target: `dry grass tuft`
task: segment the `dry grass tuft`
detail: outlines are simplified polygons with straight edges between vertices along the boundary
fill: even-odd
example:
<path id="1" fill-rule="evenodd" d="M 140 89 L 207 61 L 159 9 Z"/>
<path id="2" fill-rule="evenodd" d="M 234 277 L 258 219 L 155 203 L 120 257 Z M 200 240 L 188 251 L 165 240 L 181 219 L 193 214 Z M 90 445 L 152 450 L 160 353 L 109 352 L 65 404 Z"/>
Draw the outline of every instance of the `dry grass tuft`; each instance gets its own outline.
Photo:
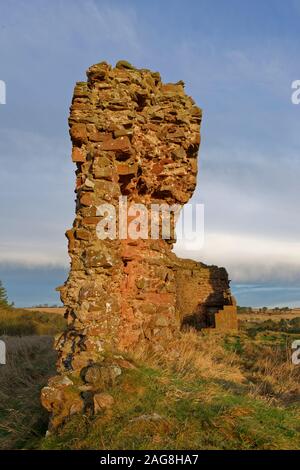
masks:
<path id="1" fill-rule="evenodd" d="M 180 334 L 177 340 L 170 343 L 168 349 L 154 352 L 149 349 L 139 354 L 137 359 L 147 363 L 147 364 L 161 368 L 177 374 L 189 381 L 201 377 L 204 379 L 215 379 L 239 383 L 243 383 L 245 379 L 244 375 L 240 368 L 240 360 L 238 356 L 235 352 L 225 350 L 222 345 L 225 335 L 219 333 L 201 334 L 191 330 Z"/>
<path id="2" fill-rule="evenodd" d="M 270 402 L 279 402 L 286 405 L 298 402 L 300 401 L 300 369 L 293 364 L 291 360 L 291 353 L 289 349 L 284 349 L 277 347 L 266 346 L 256 353 L 256 358 L 251 369 L 251 374 L 250 378 L 252 385 L 250 395 L 256 397 L 264 397 Z M 252 347 L 249 344 L 248 349 Z"/>

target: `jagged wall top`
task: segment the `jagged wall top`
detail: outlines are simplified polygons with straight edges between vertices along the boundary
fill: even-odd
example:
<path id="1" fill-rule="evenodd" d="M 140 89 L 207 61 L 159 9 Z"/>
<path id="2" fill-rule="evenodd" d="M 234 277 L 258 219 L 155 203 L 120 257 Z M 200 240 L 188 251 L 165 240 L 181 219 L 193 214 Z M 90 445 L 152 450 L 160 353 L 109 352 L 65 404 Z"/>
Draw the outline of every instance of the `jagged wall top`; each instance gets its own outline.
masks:
<path id="1" fill-rule="evenodd" d="M 183 82 L 163 84 L 159 73 L 144 69 L 137 69 L 125 61 L 119 61 L 114 68 L 105 62 L 91 66 L 87 72 L 88 81 L 76 83 L 69 122 L 73 148 L 72 157 L 74 162 L 79 162 L 81 171 L 77 183 L 77 188 L 84 189 L 85 174 L 92 171 L 85 171 L 85 164 L 93 164 L 92 172 L 94 179 L 103 178 L 116 184 L 115 193 L 103 197 L 110 202 L 120 194 L 127 195 L 129 199 L 145 203 L 160 201 L 183 204 L 187 202 L 193 193 L 196 184 L 197 162 L 197 155 L 200 142 L 200 127 L 202 112 L 195 104 L 193 99 L 185 94 Z"/>

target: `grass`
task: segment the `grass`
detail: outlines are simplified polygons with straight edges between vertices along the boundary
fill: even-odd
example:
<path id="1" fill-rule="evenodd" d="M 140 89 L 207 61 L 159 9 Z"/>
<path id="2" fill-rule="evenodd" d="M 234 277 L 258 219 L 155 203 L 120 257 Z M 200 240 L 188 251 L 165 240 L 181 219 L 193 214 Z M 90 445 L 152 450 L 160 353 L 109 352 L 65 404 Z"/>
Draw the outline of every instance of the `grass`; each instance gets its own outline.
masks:
<path id="1" fill-rule="evenodd" d="M 56 433 L 45 438 L 48 416 L 41 408 L 39 400 L 40 389 L 46 382 L 48 377 L 55 374 L 55 355 L 52 350 L 50 336 L 8 337 L 9 365 L 0 368 L 1 379 L 0 394 L 0 417 L 0 447 L 4 449 L 167 449 L 300 449 L 300 404 L 300 367 L 292 364 L 290 346 L 293 339 L 300 338 L 300 334 L 289 328 L 284 331 L 273 329 L 269 323 L 262 328 L 261 323 L 241 322 L 241 331 L 235 334 L 220 334 L 216 332 L 206 334 L 187 332 L 169 344 L 168 351 L 154 354 L 149 350 L 138 356 L 127 357 L 136 367 L 132 369 L 125 369 L 114 386 L 108 392 L 115 398 L 114 406 L 101 414 L 72 416 Z"/>
<path id="2" fill-rule="evenodd" d="M 110 392 L 115 397 L 115 405 L 112 410 L 102 415 L 90 416 L 75 416 L 56 433 L 41 442 L 42 449 L 242 449 L 300 449 L 299 421 L 300 415 L 299 399 L 300 395 L 299 368 L 292 365 L 288 351 L 277 343 L 272 347 L 261 338 L 255 340 L 244 331 L 237 334 L 218 334 L 200 335 L 193 332 L 186 333 L 178 340 L 171 344 L 167 355 L 163 353 L 152 354 L 146 351 L 143 355 L 133 358 L 137 368 L 124 371 L 119 381 Z"/>
<path id="3" fill-rule="evenodd" d="M 40 391 L 51 375 L 55 375 L 55 366 L 56 356 L 52 348 L 53 338 L 49 336 L 25 336 L 21 337 L 5 337 L 7 352 L 7 364 L 0 367 L 0 449 L 9 449 L 35 448 L 47 429 L 48 415 L 42 408 L 40 404 Z"/>
<path id="4" fill-rule="evenodd" d="M 0 338 L 6 342 L 6 365 L 0 365 L 0 449 L 12 449 L 35 448 L 47 429 L 48 421 L 48 415 L 40 404 L 40 390 L 46 383 L 49 377 L 55 375 L 55 369 L 56 355 L 53 349 L 53 335 L 65 328 L 65 321 L 60 314 L 35 313 L 20 309 L 0 307 Z"/>
<path id="5" fill-rule="evenodd" d="M 65 326 L 65 321 L 62 315 L 54 313 L 34 312 L 22 309 L 6 308 L 0 307 L 0 335 L 18 336 L 25 335 L 53 335 L 62 330 Z"/>

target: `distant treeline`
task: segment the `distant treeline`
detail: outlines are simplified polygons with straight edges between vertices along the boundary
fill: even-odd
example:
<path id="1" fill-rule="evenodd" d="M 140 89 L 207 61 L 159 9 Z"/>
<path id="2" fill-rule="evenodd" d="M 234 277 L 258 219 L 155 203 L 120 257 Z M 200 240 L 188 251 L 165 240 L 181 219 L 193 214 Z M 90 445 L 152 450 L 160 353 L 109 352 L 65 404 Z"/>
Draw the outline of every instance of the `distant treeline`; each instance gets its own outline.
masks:
<path id="1" fill-rule="evenodd" d="M 64 306 L 61 304 L 51 304 L 46 303 L 42 304 L 32 305 L 31 308 L 60 308 Z"/>
<path id="2" fill-rule="evenodd" d="M 238 309 L 238 313 L 243 314 L 247 314 L 256 313 L 254 314 L 261 313 L 274 313 L 272 314 L 279 313 L 285 313 L 292 312 L 295 310 L 300 310 L 300 309 L 296 309 L 287 307 L 276 307 L 272 308 L 264 307 L 259 308 L 245 307 L 238 306 L 237 309 Z"/>

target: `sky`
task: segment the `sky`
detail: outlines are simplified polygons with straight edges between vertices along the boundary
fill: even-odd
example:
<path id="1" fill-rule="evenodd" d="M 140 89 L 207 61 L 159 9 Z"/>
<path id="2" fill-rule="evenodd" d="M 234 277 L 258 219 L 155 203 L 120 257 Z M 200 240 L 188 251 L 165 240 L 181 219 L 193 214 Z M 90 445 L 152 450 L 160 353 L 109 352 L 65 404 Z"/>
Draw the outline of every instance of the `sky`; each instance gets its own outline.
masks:
<path id="1" fill-rule="evenodd" d="M 67 121 L 75 81 L 85 80 L 85 71 L 90 65 L 104 60 L 114 65 L 120 59 L 126 59 L 138 67 L 158 70 L 166 83 L 184 80 L 186 90 L 203 110 L 202 141 L 199 156 L 198 186 L 191 201 L 205 204 L 205 242 L 203 247 L 183 242 L 177 243 L 175 250 L 179 255 L 226 267 L 239 303 L 245 305 L 300 305 L 300 223 L 299 210 L 300 188 L 300 107 L 291 102 L 292 82 L 300 79 L 299 53 L 300 49 L 300 1 L 254 0 L 250 2 L 237 0 L 137 1 L 133 0 L 9 1 L 0 0 L 0 79 L 6 82 L 6 105 L 0 104 L 0 157 L 1 169 L 0 202 L 0 276 L 7 288 L 10 299 L 20 306 L 41 303 L 58 303 L 58 296 L 54 289 L 66 279 L 69 262 L 64 231 L 71 226 L 74 216 L 74 168 L 70 156 L 71 149 Z"/>

